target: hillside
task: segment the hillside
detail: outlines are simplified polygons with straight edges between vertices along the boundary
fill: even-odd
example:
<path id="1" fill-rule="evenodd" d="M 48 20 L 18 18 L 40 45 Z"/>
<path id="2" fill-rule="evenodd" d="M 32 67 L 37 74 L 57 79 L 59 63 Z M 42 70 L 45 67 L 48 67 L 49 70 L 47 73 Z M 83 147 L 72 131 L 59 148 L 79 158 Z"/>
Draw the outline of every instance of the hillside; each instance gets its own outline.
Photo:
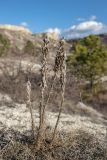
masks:
<path id="1" fill-rule="evenodd" d="M 18 56 L 22 55 L 21 56 L 25 55 L 26 56 L 27 54 L 25 50 L 24 50 L 26 45 L 28 41 L 32 42 L 33 46 L 34 44 L 35 56 L 37 57 L 41 55 L 38 55 L 40 51 L 41 46 L 43 37 L 44 37 L 44 33 L 38 34 L 34 34 L 27 29 L 23 27 L 17 26 L 13 26 L 9 25 L 11 26 L 0 26 L 0 34 L 4 37 L 9 40 L 10 44 L 10 48 L 9 48 L 8 52 L 14 56 L 15 56 L 19 55 Z M 53 38 L 49 36 L 50 42 L 50 52 L 52 52 L 50 56 L 52 57 L 53 51 L 57 44 L 57 38 L 56 40 L 54 35 Z M 70 46 L 68 45 L 70 44 L 66 44 L 66 47 L 68 53 L 68 51 Z M 5 56 L 9 56 L 8 54 Z M 48 37 L 48 32 L 47 35 Z M 32 57 L 32 54 L 31 55 Z"/>
<path id="2" fill-rule="evenodd" d="M 28 63 L 30 66 L 36 64 L 38 69 L 38 67 L 40 68 L 42 58 L 41 53 L 41 47 L 43 43 L 43 41 L 44 33 L 36 34 L 34 34 L 27 29 L 23 27 L 17 26 L 5 25 L 0 27 L 0 34 L 2 35 L 1 40 L 1 51 L 4 53 L 0 53 L 1 54 L 0 63 L 1 69 L 5 66 L 6 68 L 10 67 L 10 69 L 14 69 L 20 67 L 20 63 L 24 69 L 25 71 L 28 66 Z M 54 58 L 57 50 L 58 43 L 58 39 L 55 39 L 54 35 L 52 39 L 52 37 L 50 38 L 49 36 L 49 40 L 50 42 L 48 46 L 49 48 L 49 52 L 48 59 L 49 59 L 48 63 L 49 67 L 52 67 Z M 73 88 L 72 84 L 72 83 L 74 80 L 71 74 L 68 71 L 67 75 L 69 80 L 69 84 L 67 84 L 67 99 L 69 100 L 73 98 L 78 100 L 79 95 L 78 95 L 77 91 L 75 91 L 76 84 L 75 83 Z M 78 39 L 74 39 L 69 40 L 65 40 L 65 50 L 67 54 L 67 55 L 71 52 L 73 43 L 76 41 L 78 41 Z M 107 46 L 107 35 L 105 34 L 99 35 L 99 36 L 103 45 L 106 46 Z M 103 98 L 105 96 L 101 95 L 102 98 L 104 103 L 100 104 L 105 106 L 103 106 L 104 110 L 103 113 L 105 112 L 107 101 L 106 103 L 106 98 L 107 97 Z M 106 81 L 106 77 L 104 77 L 103 76 L 102 81 Z M 6 41 L 7 45 L 3 44 L 3 41 Z M 72 91 L 71 90 L 70 92 L 69 86 L 71 86 L 72 88 Z M 74 94 L 72 96 L 72 92 L 73 91 Z M 4 49 L 6 45 L 6 47 L 8 48 Z M 3 48 L 3 52 L 2 50 Z M 17 63 L 17 67 L 16 66 Z"/>
<path id="3" fill-rule="evenodd" d="M 67 67 L 65 95 L 65 99 L 56 137 L 55 142 L 53 142 L 53 145 L 50 145 L 50 141 L 52 138 L 53 129 L 56 123 L 57 118 L 59 109 L 60 95 L 60 83 L 58 77 L 55 80 L 51 93 L 50 102 L 46 109 L 46 128 L 42 146 L 39 151 L 35 146 L 35 142 L 34 140 L 37 136 L 39 121 L 39 105 L 41 94 L 40 92 L 41 88 L 41 69 L 43 57 L 42 56 L 42 49 L 43 43 L 44 33 L 38 34 L 33 34 L 27 28 L 16 26 L 6 25 L 4 26 L 0 26 L 0 72 L 0 160 L 60 160 L 107 160 L 107 148 L 106 150 L 107 142 L 107 115 L 106 117 L 107 109 L 107 96 L 105 92 L 98 97 L 92 97 L 91 101 L 82 100 L 80 95 L 79 84 L 68 68 Z M 48 92 L 50 89 L 51 83 L 53 80 L 54 63 L 54 59 L 56 55 L 59 42 L 55 35 L 49 35 L 49 52 L 47 66 L 47 81 L 48 85 L 46 88 L 46 99 L 48 96 Z M 28 79 L 31 83 L 31 99 L 32 113 L 34 120 L 35 137 L 33 137 L 32 130 L 30 110 L 31 109 L 28 105 L 28 94 L 27 85 Z M 68 56 L 72 49 L 72 45 L 76 40 L 65 40 L 64 48 Z M 101 41 L 106 47 L 107 35 L 99 35 Z M 102 81 L 105 89 L 106 84 L 105 77 L 101 77 L 105 79 Z"/>
<path id="4" fill-rule="evenodd" d="M 107 46 L 107 34 L 103 34 L 99 35 L 100 38 L 102 43 L 103 43 L 106 48 Z"/>
<path id="5" fill-rule="evenodd" d="M 107 34 L 99 34 L 98 36 L 100 39 L 102 43 L 106 48 L 107 46 Z M 77 39 L 70 39 L 66 41 L 70 44 L 71 44 L 79 40 Z"/>
<path id="6" fill-rule="evenodd" d="M 12 55 L 16 56 L 21 54 L 22 57 L 23 54 L 26 55 L 26 52 L 24 50 L 25 44 L 26 46 L 27 41 L 31 41 L 35 46 L 35 51 L 36 57 L 38 56 L 38 52 L 40 52 L 40 48 L 42 43 L 42 40 L 44 36 L 44 34 L 47 34 L 48 37 L 48 33 L 40 33 L 35 34 L 33 33 L 28 29 L 24 27 L 19 26 L 7 25 L 0 25 L 0 34 L 2 34 L 5 38 L 9 39 L 11 45 L 9 53 L 14 54 Z M 55 38 L 55 36 L 52 37 L 52 35 L 50 36 L 49 34 L 50 44 L 50 52 L 51 52 L 53 52 L 53 51 L 57 44 L 58 40 L 58 38 Z M 75 41 L 78 41 L 78 39 L 68 39 L 70 40 L 66 40 L 65 49 L 67 53 L 68 54 L 71 49 L 72 45 Z M 99 35 L 99 36 L 103 45 L 106 46 L 107 46 L 107 34 L 103 34 Z M 52 57 L 52 53 L 51 54 L 51 58 Z"/>
<path id="7" fill-rule="evenodd" d="M 5 45 L 2 39 L 4 38 L 5 41 L 7 41 L 7 45 L 8 45 L 6 50 L 3 50 L 3 52 L 0 59 L 0 65 L 3 69 L 4 65 L 6 68 L 10 67 L 10 69 L 16 68 L 16 63 L 18 68 L 19 67 L 21 62 L 22 67 L 23 69 L 23 66 L 25 71 L 28 66 L 28 63 L 30 66 L 35 64 L 36 65 L 40 67 L 42 58 L 41 55 L 41 47 L 43 43 L 43 41 L 44 33 L 36 34 L 34 34 L 27 29 L 23 27 L 18 26 L 6 25 L 5 25 L 0 27 L 0 34 L 4 37 L 1 37 L 1 52 L 3 48 L 3 44 L 5 48 Z M 49 52 L 48 59 L 49 59 L 48 63 L 49 67 L 52 67 L 54 58 L 57 50 L 58 41 L 53 35 L 53 39 L 52 37 L 50 38 L 49 36 L 49 40 L 50 42 L 48 46 L 49 48 Z M 76 85 L 75 83 L 73 88 L 72 84 L 72 83 L 74 80 L 71 74 L 69 73 L 67 73 L 68 79 L 70 79 L 69 82 L 69 84 L 67 84 L 67 99 L 69 100 L 73 98 L 75 100 L 76 99 L 77 102 L 79 97 L 77 89 L 75 92 Z M 67 55 L 71 52 L 73 43 L 76 41 L 78 41 L 78 39 L 74 39 L 69 40 L 64 40 L 66 41 L 65 46 L 65 50 L 67 54 Z M 101 94 L 102 99 L 100 104 L 103 112 L 104 113 L 106 109 L 107 111 L 106 106 L 107 102 L 106 101 L 106 96 L 102 95 Z M 107 35 L 105 34 L 99 35 L 99 36 L 103 45 L 106 46 L 107 46 Z M 96 101 L 94 106 L 96 107 L 96 104 L 98 100 L 94 100 Z M 105 77 L 101 79 L 103 79 L 104 82 L 106 79 L 106 77 Z M 97 104 L 99 110 L 100 107 L 99 104 Z M 69 86 L 71 86 L 72 87 L 71 91 Z M 72 96 L 72 90 L 74 94 Z"/>

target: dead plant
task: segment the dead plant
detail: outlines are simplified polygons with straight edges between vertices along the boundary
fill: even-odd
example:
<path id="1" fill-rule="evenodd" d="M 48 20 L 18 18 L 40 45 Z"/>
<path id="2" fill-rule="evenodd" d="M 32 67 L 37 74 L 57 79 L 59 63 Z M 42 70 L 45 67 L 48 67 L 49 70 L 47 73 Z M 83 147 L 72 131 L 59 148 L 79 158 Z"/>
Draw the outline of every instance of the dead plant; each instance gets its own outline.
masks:
<path id="1" fill-rule="evenodd" d="M 31 121 L 32 131 L 33 139 L 35 136 L 35 128 L 34 121 L 32 108 L 31 101 L 31 84 L 29 80 L 28 81 L 26 86 L 27 98 L 27 104 L 26 102 L 28 109 L 29 107 L 31 117 Z"/>
<path id="2" fill-rule="evenodd" d="M 52 144 L 55 138 L 56 133 L 60 118 L 63 106 L 64 98 L 65 90 L 66 76 L 66 58 L 64 48 L 64 41 L 61 40 L 59 43 L 59 47 L 57 53 L 55 61 L 55 72 L 57 71 L 58 73 L 58 70 L 60 74 L 60 78 L 61 92 L 61 103 L 60 103 L 58 116 L 54 130 L 54 131 L 51 144 Z"/>
<path id="3" fill-rule="evenodd" d="M 47 62 L 48 48 L 48 44 L 49 42 L 47 38 L 46 37 L 43 41 L 44 43 L 42 49 L 43 59 L 41 71 L 41 78 L 42 76 L 41 83 L 41 99 L 39 107 L 39 113 L 40 117 L 39 128 L 37 136 L 36 144 L 38 149 L 39 149 L 41 145 L 41 141 L 42 142 L 44 137 L 43 134 L 44 136 L 45 124 L 45 110 L 44 106 L 45 107 L 44 105 L 45 91 L 47 85 L 46 80 L 47 74 L 46 76 L 47 72 Z"/>

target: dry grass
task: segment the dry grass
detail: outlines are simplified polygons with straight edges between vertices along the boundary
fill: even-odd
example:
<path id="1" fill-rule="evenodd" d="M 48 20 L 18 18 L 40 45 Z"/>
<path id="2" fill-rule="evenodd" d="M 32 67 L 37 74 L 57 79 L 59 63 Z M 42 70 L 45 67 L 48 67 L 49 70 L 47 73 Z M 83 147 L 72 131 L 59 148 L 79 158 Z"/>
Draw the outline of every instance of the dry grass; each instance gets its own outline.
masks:
<path id="1" fill-rule="evenodd" d="M 105 81 L 103 82 L 99 82 L 95 84 L 94 85 L 93 89 L 93 93 L 92 93 L 88 90 L 85 88 L 83 92 L 83 96 L 82 94 L 84 102 L 86 102 L 92 106 L 97 110 L 102 113 L 106 116 L 107 114 L 107 82 Z"/>
<path id="2" fill-rule="evenodd" d="M 50 145 L 50 141 L 52 137 L 51 130 L 50 132 L 48 131 L 46 135 L 46 139 L 44 141 L 41 146 L 41 149 L 38 151 L 35 146 L 33 140 L 31 139 L 31 135 L 25 135 L 27 134 L 21 135 L 18 133 L 16 133 L 8 131 L 8 133 L 4 132 L 4 134 L 2 131 L 2 136 L 0 139 L 0 140 L 2 143 L 0 144 L 1 150 L 0 148 L 1 158 L 3 160 L 105 160 L 107 159 L 107 155 L 106 144 L 97 139 L 95 135 L 91 134 L 88 133 L 82 130 L 77 130 L 77 131 L 70 133 L 67 134 L 63 133 L 57 133 L 56 138 L 52 145 Z M 9 140 L 9 136 L 11 132 L 11 137 Z"/>
<path id="3" fill-rule="evenodd" d="M 37 96 L 39 92 L 39 88 L 40 78 L 41 78 L 39 73 L 37 72 L 36 74 L 32 73 L 27 72 L 29 71 L 24 72 L 19 64 L 15 69 L 15 64 L 11 64 L 14 66 L 10 66 L 7 61 L 7 65 L 6 62 L 3 67 L 5 68 L 3 69 L 0 69 L 0 73 L 1 71 L 2 70 L 3 74 L 0 74 L 0 79 L 1 79 L 0 83 L 0 87 L 1 93 L 5 93 L 10 95 L 10 96 L 13 100 L 15 102 L 21 103 L 25 103 L 27 101 L 26 94 L 26 84 L 28 80 L 28 77 L 31 83 L 32 87 L 32 92 L 31 101 L 35 101 L 33 100 L 37 99 Z M 10 69 L 10 71 L 6 71 L 8 70 Z"/>

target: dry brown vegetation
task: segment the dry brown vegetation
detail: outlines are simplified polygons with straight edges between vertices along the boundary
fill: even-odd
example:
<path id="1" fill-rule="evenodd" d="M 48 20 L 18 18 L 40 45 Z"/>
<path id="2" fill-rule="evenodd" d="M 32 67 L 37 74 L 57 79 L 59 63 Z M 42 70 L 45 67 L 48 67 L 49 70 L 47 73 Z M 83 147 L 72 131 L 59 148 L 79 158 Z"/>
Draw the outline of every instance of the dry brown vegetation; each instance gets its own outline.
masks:
<path id="1" fill-rule="evenodd" d="M 15 101 L 19 103 L 25 103 L 29 109 L 31 114 L 31 120 L 32 131 L 25 133 L 21 134 L 21 133 L 10 130 L 0 130 L 0 155 L 1 160 L 107 160 L 107 151 L 106 147 L 107 147 L 106 141 L 101 141 L 95 135 L 82 130 L 77 130 L 71 133 L 59 132 L 57 130 L 61 114 L 63 110 L 64 96 L 66 99 L 64 106 L 68 106 L 68 113 L 72 113 L 86 115 L 92 117 L 91 115 L 97 116 L 97 113 L 93 113 L 94 110 L 86 108 L 79 108 L 78 105 L 75 109 L 70 106 L 71 100 L 72 99 L 76 101 L 81 100 L 80 93 L 77 83 L 74 77 L 67 71 L 67 80 L 66 89 L 65 86 L 66 66 L 65 61 L 64 42 L 60 41 L 59 43 L 55 60 L 54 68 L 50 77 L 48 75 L 47 55 L 49 51 L 48 48 L 48 43 L 46 39 L 44 39 L 44 43 L 42 49 L 43 59 L 42 64 L 41 73 L 31 73 L 30 69 L 26 72 L 22 71 L 21 66 L 18 67 L 17 74 L 14 72 L 13 65 L 9 66 L 4 65 L 1 69 L 3 73 L 0 76 L 1 80 L 0 84 L 0 88 L 3 93 L 8 93 L 13 99 Z M 53 106 L 53 110 L 58 112 L 57 120 L 55 125 L 52 129 L 46 125 L 46 121 L 47 108 L 49 109 Z M 35 126 L 32 114 L 32 102 L 37 101 L 41 103 L 39 103 L 39 113 L 40 119 L 38 128 Z M 7 69 L 11 67 L 12 73 Z M 67 110 L 65 108 L 65 113 Z M 35 106 L 36 109 L 38 106 Z"/>
<path id="2" fill-rule="evenodd" d="M 34 142 L 31 135 L 26 135 L 26 133 L 23 135 L 21 135 L 12 131 L 4 132 L 2 130 L 2 134 L 0 133 L 2 138 L 1 141 L 1 151 L 0 149 L 1 156 L 3 160 L 50 160 L 106 160 L 107 158 L 107 151 L 105 143 L 101 143 L 93 134 L 90 134 L 82 130 L 77 130 L 76 132 L 67 134 L 61 133 L 57 133 L 56 138 L 56 139 L 51 147 L 49 143 L 52 137 L 52 135 L 51 131 L 46 134 L 46 137 L 44 141 L 41 146 L 41 149 L 38 151 L 36 147 L 34 149 Z M 10 139 L 7 137 L 12 136 Z"/>
<path id="3" fill-rule="evenodd" d="M 31 116 L 31 122 L 32 130 L 34 141 L 34 149 L 36 146 L 36 148 L 39 152 L 41 148 L 45 140 L 46 132 L 46 125 L 45 118 L 46 111 L 45 111 L 50 99 L 51 93 L 53 90 L 53 86 L 56 79 L 59 75 L 60 88 L 61 96 L 61 104 L 59 104 L 59 112 L 55 127 L 52 134 L 52 138 L 50 141 L 50 146 L 53 146 L 54 140 L 56 139 L 56 135 L 57 129 L 59 123 L 60 117 L 62 110 L 63 102 L 64 102 L 65 84 L 66 69 L 65 58 L 65 53 L 63 45 L 64 45 L 64 42 L 62 41 L 59 42 L 58 50 L 56 56 L 55 60 L 54 73 L 54 78 L 53 78 L 50 90 L 48 90 L 48 96 L 46 102 L 45 101 L 45 94 L 47 86 L 47 69 L 48 71 L 47 64 L 48 46 L 47 46 L 49 42 L 48 41 L 47 39 L 43 39 L 44 43 L 42 49 L 43 58 L 41 70 L 41 80 L 40 85 L 41 89 L 40 96 L 41 94 L 39 109 L 39 115 L 40 119 L 39 123 L 39 127 L 38 129 L 36 139 L 35 136 L 35 126 L 33 117 L 32 106 L 31 101 L 32 85 L 30 81 L 30 77 L 29 72 L 27 79 L 27 89 L 25 92 L 27 97 L 27 101 L 26 103 L 29 108 Z M 3 75 L 5 75 L 7 81 L 8 80 L 10 82 L 15 79 L 16 80 L 17 75 L 14 74 L 14 70 L 11 75 L 7 67 L 7 70 L 3 68 L 2 67 Z M 18 73 L 19 75 L 21 71 L 19 67 Z M 9 92 L 10 91 L 14 88 L 11 88 L 12 86 L 10 88 Z M 16 90 L 18 89 L 16 88 L 15 88 Z M 4 90 L 4 85 L 3 88 Z M 9 87 L 8 85 L 7 88 Z M 21 90 L 23 89 L 22 87 Z"/>

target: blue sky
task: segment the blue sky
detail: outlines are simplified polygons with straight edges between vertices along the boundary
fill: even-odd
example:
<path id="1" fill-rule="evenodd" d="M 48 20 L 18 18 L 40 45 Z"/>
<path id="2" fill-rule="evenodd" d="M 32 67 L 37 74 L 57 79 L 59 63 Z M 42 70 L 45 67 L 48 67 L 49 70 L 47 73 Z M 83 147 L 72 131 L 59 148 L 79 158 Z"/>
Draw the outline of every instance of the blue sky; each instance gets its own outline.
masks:
<path id="1" fill-rule="evenodd" d="M 107 32 L 107 0 L 0 0 L 0 24 L 7 24 L 22 25 L 27 27 L 33 32 L 42 32 L 46 31 L 60 33 L 69 38 L 70 37 L 74 37 L 85 36 L 86 34 L 93 33 L 98 33 Z"/>

